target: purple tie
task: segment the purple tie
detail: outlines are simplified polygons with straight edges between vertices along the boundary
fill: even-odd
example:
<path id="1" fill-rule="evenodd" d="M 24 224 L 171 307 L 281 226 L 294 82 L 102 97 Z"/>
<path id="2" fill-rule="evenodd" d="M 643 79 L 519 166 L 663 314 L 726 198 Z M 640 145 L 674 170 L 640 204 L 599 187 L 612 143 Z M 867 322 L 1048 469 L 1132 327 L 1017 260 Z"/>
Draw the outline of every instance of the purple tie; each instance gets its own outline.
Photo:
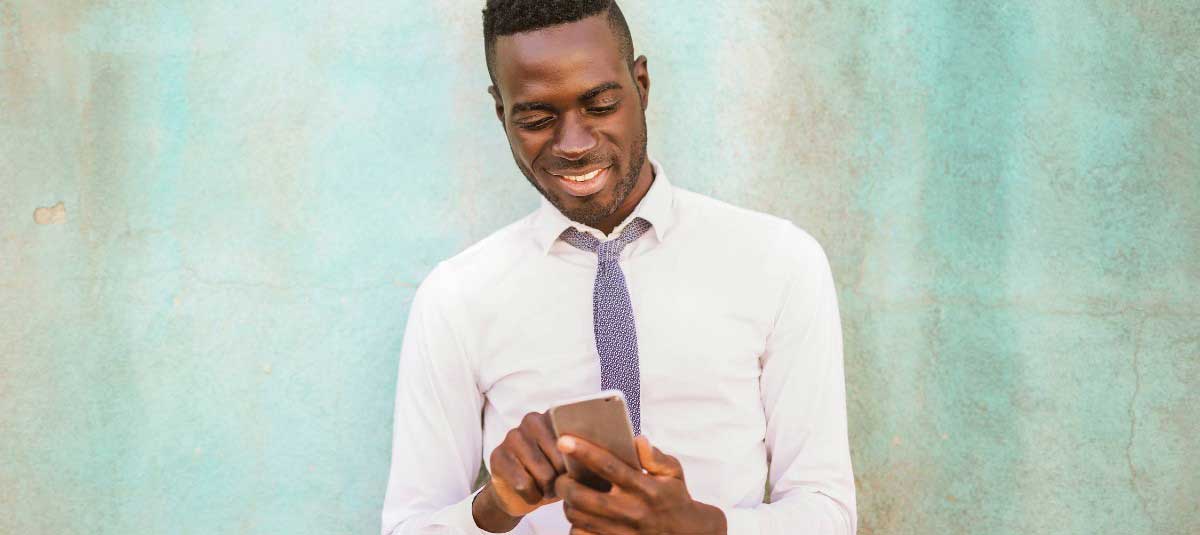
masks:
<path id="1" fill-rule="evenodd" d="M 592 235 L 569 228 L 561 234 L 562 239 L 576 248 L 597 253 L 598 263 L 593 292 L 593 322 L 596 347 L 600 358 L 601 372 L 601 389 L 620 389 L 625 395 L 635 436 L 640 434 L 640 375 L 637 337 L 634 317 L 629 294 L 624 276 L 618 262 L 621 250 L 644 234 L 651 226 L 649 222 L 638 217 L 627 225 L 616 239 L 601 242 Z"/>

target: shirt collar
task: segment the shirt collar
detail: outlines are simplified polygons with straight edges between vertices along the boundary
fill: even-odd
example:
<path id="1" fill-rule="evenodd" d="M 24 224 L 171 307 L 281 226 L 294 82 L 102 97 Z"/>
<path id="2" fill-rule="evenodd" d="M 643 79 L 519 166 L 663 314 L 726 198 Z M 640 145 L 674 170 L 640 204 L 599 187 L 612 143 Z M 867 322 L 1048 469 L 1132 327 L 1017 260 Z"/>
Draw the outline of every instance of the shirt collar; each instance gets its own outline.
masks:
<path id="1" fill-rule="evenodd" d="M 648 221 L 656 238 L 661 242 L 674 223 L 673 200 L 673 189 L 660 164 L 652 158 L 648 158 L 655 175 L 652 185 L 630 215 L 616 227 L 610 235 L 606 236 L 598 230 L 568 218 L 543 197 L 532 221 L 535 240 L 543 253 L 548 253 L 563 231 L 572 226 L 581 231 L 590 233 L 603 241 L 616 237 L 629 222 L 639 217 Z"/>

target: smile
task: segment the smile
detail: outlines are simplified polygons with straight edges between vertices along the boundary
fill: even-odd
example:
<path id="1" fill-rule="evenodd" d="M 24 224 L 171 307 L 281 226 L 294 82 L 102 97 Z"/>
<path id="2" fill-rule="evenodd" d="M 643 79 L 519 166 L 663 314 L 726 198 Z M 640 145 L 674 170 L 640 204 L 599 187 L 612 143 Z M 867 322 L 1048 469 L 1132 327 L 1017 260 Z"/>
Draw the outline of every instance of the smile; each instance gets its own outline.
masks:
<path id="1" fill-rule="evenodd" d="M 608 167 L 604 168 L 600 168 L 580 175 L 570 175 L 551 173 L 563 179 L 575 182 L 586 182 L 596 177 Z"/>
<path id="2" fill-rule="evenodd" d="M 604 188 L 609 174 L 608 172 L 611 166 L 592 170 L 585 173 L 574 175 L 551 173 L 550 174 L 558 178 L 563 190 L 570 195 L 576 197 L 586 197 L 595 194 Z"/>
<path id="3" fill-rule="evenodd" d="M 602 171 L 602 169 L 598 169 L 585 174 L 576 176 L 574 175 L 557 175 L 568 180 L 579 182 L 585 182 L 594 178 Z"/>

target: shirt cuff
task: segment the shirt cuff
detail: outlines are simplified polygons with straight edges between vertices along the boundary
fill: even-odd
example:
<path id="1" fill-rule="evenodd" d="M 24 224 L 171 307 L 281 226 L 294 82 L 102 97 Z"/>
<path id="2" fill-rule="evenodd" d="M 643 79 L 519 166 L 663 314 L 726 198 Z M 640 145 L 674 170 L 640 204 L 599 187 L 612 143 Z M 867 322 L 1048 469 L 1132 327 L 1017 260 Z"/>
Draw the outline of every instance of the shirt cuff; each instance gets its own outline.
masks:
<path id="1" fill-rule="evenodd" d="M 758 535 L 760 532 L 760 523 L 758 513 L 753 509 L 730 507 L 720 507 L 726 518 L 727 530 L 727 535 Z"/>
<path id="2" fill-rule="evenodd" d="M 482 529 L 477 526 L 473 517 L 473 502 L 475 498 L 486 486 L 486 484 L 459 502 L 440 510 L 431 517 L 431 523 L 435 525 L 444 525 L 452 528 L 453 533 L 464 535 L 493 535 L 493 533 Z"/>

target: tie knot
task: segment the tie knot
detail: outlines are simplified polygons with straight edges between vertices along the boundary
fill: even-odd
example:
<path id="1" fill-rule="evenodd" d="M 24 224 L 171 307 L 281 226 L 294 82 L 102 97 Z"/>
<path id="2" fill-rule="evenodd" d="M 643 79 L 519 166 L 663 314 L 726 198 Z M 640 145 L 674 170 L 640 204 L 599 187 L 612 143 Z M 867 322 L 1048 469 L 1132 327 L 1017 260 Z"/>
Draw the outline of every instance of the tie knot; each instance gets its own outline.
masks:
<path id="1" fill-rule="evenodd" d="M 596 253 L 600 262 L 609 262 L 616 261 L 624 247 L 636 240 L 648 230 L 651 226 L 649 222 L 641 218 L 636 218 L 625 227 L 617 238 L 608 241 L 602 242 L 590 234 L 579 231 L 573 227 L 569 227 L 562 233 L 561 238 L 568 243 L 579 249 Z"/>

